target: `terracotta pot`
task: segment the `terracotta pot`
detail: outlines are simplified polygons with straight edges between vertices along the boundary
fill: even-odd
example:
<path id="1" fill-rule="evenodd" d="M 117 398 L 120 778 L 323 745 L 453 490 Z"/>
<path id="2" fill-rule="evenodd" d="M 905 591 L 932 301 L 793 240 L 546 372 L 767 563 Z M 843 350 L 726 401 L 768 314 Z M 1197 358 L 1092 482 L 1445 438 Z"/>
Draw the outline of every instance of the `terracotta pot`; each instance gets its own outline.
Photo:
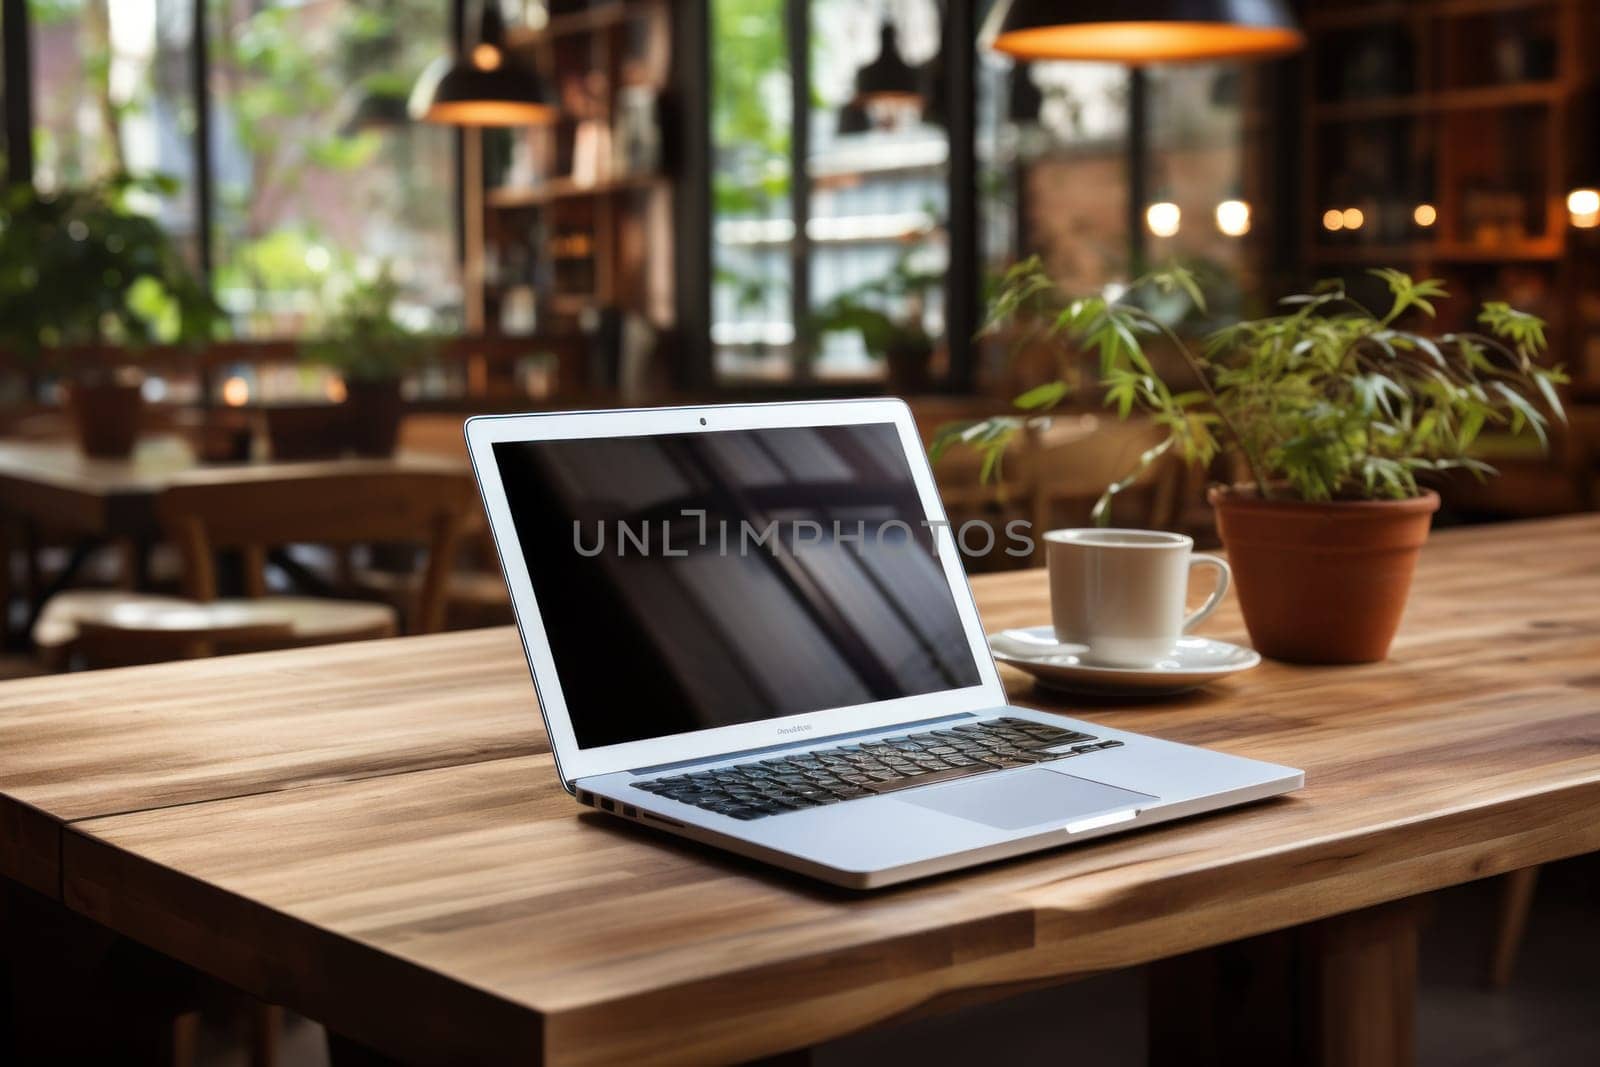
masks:
<path id="1" fill-rule="evenodd" d="M 117 380 L 98 382 L 74 382 L 69 385 L 67 396 L 68 405 L 72 413 L 80 448 L 88 456 L 96 458 L 125 459 L 131 455 L 140 432 L 145 404 L 140 382 Z"/>
<path id="2" fill-rule="evenodd" d="M 357 455 L 372 457 L 392 456 L 396 448 L 404 408 L 399 381 L 352 381 L 347 383 L 345 441 Z"/>
<path id="3" fill-rule="evenodd" d="M 1417 557 L 1441 501 L 1432 490 L 1408 500 L 1312 503 L 1261 498 L 1251 490 L 1218 488 L 1208 495 L 1216 510 L 1219 533 L 1229 556 L 1245 622 L 1255 648 L 1266 656 L 1294 663 L 1339 664 L 1375 662 L 1385 659 L 1403 613 Z"/>
<path id="4" fill-rule="evenodd" d="M 274 405 L 263 408 L 269 445 L 273 460 L 288 462 L 333 458 L 342 454 L 345 446 L 343 425 L 346 417 L 343 406 L 331 404 Z"/>

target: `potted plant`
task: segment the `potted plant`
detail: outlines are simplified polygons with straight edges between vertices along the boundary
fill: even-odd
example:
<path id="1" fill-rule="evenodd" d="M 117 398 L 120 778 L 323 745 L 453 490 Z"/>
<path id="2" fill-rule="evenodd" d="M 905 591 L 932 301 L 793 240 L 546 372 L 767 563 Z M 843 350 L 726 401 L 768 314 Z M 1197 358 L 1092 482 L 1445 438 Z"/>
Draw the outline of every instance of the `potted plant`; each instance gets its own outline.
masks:
<path id="1" fill-rule="evenodd" d="M 386 265 L 374 279 L 357 281 L 348 288 L 327 322 L 320 339 L 302 346 L 303 359 L 332 370 L 342 377 L 346 391 L 343 443 L 360 456 L 389 456 L 395 451 L 403 409 L 401 381 L 404 374 L 432 356 L 437 348 L 434 339 L 411 330 L 396 318 L 394 309 L 399 295 L 399 286 Z"/>
<path id="2" fill-rule="evenodd" d="M 1171 450 L 1204 467 L 1223 454 L 1248 476 L 1242 484 L 1213 487 L 1209 495 L 1233 567 L 1246 626 L 1258 651 L 1291 662 L 1350 663 L 1382 660 L 1399 625 L 1415 562 L 1440 499 L 1423 481 L 1459 469 L 1481 478 L 1494 471 L 1471 455 L 1472 444 L 1487 425 L 1544 439 L 1550 417 L 1563 417 L 1556 388 L 1564 374 L 1537 362 L 1547 348 L 1542 321 L 1499 302 L 1486 303 L 1476 317 L 1482 331 L 1433 334 L 1411 327 L 1435 318 L 1435 301 L 1447 295 L 1440 281 L 1417 281 L 1397 270 L 1373 271 L 1387 289 L 1386 308 L 1370 311 L 1336 281 L 1284 300 L 1279 313 L 1222 327 L 1194 347 L 1140 304 L 1141 294 L 1182 292 L 1202 311 L 1206 302 L 1191 273 L 1179 268 L 1154 273 L 1121 292 L 1072 299 L 1061 295 L 1035 259 L 1011 269 L 991 306 L 991 327 L 1026 316 L 1056 341 L 1075 340 L 1096 356 L 1106 404 L 1123 416 L 1142 410 L 1168 433 L 1139 459 L 1140 470 Z M 935 450 L 963 441 L 994 457 L 992 469 L 1023 417 L 1008 417 L 944 428 Z M 1145 346 L 1157 340 L 1178 354 L 1190 380 L 1168 382 L 1153 369 Z M 1024 411 L 1042 413 L 1062 401 L 1069 387 L 1059 380 L 1033 388 L 1016 400 Z M 1137 478 L 1138 470 L 1110 487 L 1095 511 L 1104 522 L 1110 498 Z"/>
<path id="3" fill-rule="evenodd" d="M 124 175 L 91 185 L 40 194 L 30 185 L 13 185 L 0 194 L 0 346 L 38 367 L 62 350 L 70 350 L 68 398 L 84 453 L 98 457 L 124 457 L 130 454 L 139 432 L 142 409 L 142 377 L 132 363 L 141 344 L 209 339 L 222 313 L 157 221 L 129 210 L 128 199 L 135 193 L 171 193 L 176 184 L 165 178 L 135 178 Z"/>
<path id="4" fill-rule="evenodd" d="M 936 343 L 924 324 L 928 294 L 944 284 L 944 275 L 916 268 L 908 255 L 901 257 L 887 276 L 838 294 L 816 311 L 813 321 L 814 333 L 856 332 L 870 355 L 886 361 L 889 390 L 897 395 L 913 395 L 927 392 L 931 382 L 929 370 Z"/>

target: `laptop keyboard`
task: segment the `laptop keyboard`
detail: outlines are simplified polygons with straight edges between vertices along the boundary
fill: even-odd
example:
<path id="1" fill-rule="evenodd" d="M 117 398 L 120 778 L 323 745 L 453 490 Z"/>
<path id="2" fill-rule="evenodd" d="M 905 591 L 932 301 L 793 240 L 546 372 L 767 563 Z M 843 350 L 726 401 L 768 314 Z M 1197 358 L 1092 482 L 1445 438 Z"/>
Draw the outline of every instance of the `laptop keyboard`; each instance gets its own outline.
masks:
<path id="1" fill-rule="evenodd" d="M 1099 740 L 1088 734 L 1023 719 L 1009 717 L 801 753 L 632 783 L 636 788 L 737 819 L 751 820 L 1000 770 L 1080 756 L 1124 744 L 1117 740 Z"/>

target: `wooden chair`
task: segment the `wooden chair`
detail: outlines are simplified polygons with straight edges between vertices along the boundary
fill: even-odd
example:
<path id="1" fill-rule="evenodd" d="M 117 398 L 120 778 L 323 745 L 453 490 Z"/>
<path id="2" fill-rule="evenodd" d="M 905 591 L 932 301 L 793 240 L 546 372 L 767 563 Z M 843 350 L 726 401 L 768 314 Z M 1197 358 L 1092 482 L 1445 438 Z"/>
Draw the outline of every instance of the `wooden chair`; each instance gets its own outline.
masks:
<path id="1" fill-rule="evenodd" d="M 1125 421 L 1082 416 L 1042 430 L 1034 446 L 1033 467 L 1032 520 L 1036 536 L 1054 527 L 1089 525 L 1092 508 L 1108 486 L 1133 472 L 1142 453 L 1163 440 L 1162 429 L 1149 420 L 1138 419 Z M 1180 461 L 1169 455 L 1159 459 L 1113 501 L 1113 525 L 1160 529 L 1171 528 L 1177 520 L 1183 469 Z M 1043 541 L 1039 541 L 1034 563 L 1043 563 Z"/>
<path id="2" fill-rule="evenodd" d="M 456 564 L 447 577 L 442 618 L 443 629 L 468 629 L 512 624 L 515 618 L 482 506 L 475 506 L 469 510 L 460 531 Z M 401 451 L 459 461 L 465 470 L 469 459 L 460 416 L 412 413 L 401 424 L 399 443 Z M 393 605 L 408 620 L 418 613 L 421 595 L 421 579 L 414 571 L 383 566 L 386 561 L 375 560 L 374 565 L 349 569 L 348 583 L 353 593 Z"/>
<path id="3" fill-rule="evenodd" d="M 421 542 L 429 547 L 410 632 L 438 631 L 457 538 L 475 499 L 470 479 L 451 472 L 402 472 L 382 464 L 341 461 L 318 473 L 238 469 L 219 482 L 217 472 L 206 472 L 163 491 L 156 505 L 166 536 L 178 547 L 183 563 L 185 598 L 102 591 L 76 591 L 60 595 L 47 604 L 34 630 L 35 644 L 46 661 L 61 667 L 76 654 L 89 666 L 112 666 L 389 636 L 399 631 L 394 610 L 388 605 L 337 599 L 267 595 L 266 566 L 268 549 L 293 544 L 342 545 Z M 243 559 L 244 598 L 220 598 L 215 556 L 218 551 L 237 551 Z"/>

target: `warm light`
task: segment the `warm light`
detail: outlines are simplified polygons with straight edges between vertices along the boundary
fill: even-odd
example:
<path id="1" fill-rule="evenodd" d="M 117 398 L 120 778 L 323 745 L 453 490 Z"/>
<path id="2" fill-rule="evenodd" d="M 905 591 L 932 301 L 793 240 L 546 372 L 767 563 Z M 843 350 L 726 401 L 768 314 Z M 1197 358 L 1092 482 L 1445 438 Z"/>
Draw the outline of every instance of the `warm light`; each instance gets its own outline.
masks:
<path id="1" fill-rule="evenodd" d="M 1432 204 L 1422 203 L 1415 208 L 1413 215 L 1414 220 L 1417 225 L 1424 228 L 1433 226 L 1437 220 L 1437 210 Z"/>
<path id="2" fill-rule="evenodd" d="M 1269 26 L 1256 27 L 1181 20 L 1072 23 L 1064 18 L 1061 25 L 1045 25 L 1003 30 L 992 40 L 992 48 L 1023 60 L 1064 59 L 1145 64 L 1155 60 L 1186 61 L 1232 58 L 1261 58 L 1294 52 L 1304 46 L 1304 37 L 1293 28 Z"/>
<path id="3" fill-rule="evenodd" d="M 471 57 L 473 65 L 481 70 L 488 71 L 496 70 L 501 66 L 502 60 L 500 49 L 489 43 L 478 43 L 472 50 Z"/>
<path id="4" fill-rule="evenodd" d="M 235 376 L 228 379 L 223 383 L 221 394 L 223 401 L 227 406 L 236 407 L 241 407 L 247 404 L 250 398 L 250 388 L 248 383 L 244 378 Z"/>
<path id="5" fill-rule="evenodd" d="M 1358 230 L 1364 225 L 1365 219 L 1364 213 L 1358 208 L 1353 208 L 1344 209 L 1342 216 L 1343 228 L 1350 230 Z"/>
<path id="6" fill-rule="evenodd" d="M 1331 232 L 1336 232 L 1344 228 L 1344 213 L 1337 209 L 1329 209 L 1323 216 L 1322 223 L 1325 229 Z"/>
<path id="7" fill-rule="evenodd" d="M 1251 230 L 1251 209 L 1249 204 L 1241 200 L 1226 200 L 1218 204 L 1215 211 L 1216 224 L 1220 232 L 1230 237 L 1242 237 Z"/>
<path id="8" fill-rule="evenodd" d="M 1592 188 L 1580 188 L 1569 192 L 1567 203 L 1571 224 L 1577 228 L 1587 229 L 1600 227 L 1600 191 Z"/>
<path id="9" fill-rule="evenodd" d="M 1181 221 L 1181 209 L 1173 202 L 1158 202 L 1149 206 L 1146 212 L 1146 219 L 1149 230 L 1156 236 L 1165 238 L 1174 236 L 1179 232 Z"/>
<path id="10" fill-rule="evenodd" d="M 495 100 L 471 100 L 433 104 L 421 117 L 424 121 L 465 126 L 485 126 L 489 127 L 545 124 L 554 121 L 555 110 L 547 105 Z"/>
<path id="11" fill-rule="evenodd" d="M 348 398 L 348 392 L 346 384 L 342 379 L 335 377 L 329 377 L 325 382 L 324 390 L 326 398 L 332 403 L 337 404 L 343 403 Z"/>

